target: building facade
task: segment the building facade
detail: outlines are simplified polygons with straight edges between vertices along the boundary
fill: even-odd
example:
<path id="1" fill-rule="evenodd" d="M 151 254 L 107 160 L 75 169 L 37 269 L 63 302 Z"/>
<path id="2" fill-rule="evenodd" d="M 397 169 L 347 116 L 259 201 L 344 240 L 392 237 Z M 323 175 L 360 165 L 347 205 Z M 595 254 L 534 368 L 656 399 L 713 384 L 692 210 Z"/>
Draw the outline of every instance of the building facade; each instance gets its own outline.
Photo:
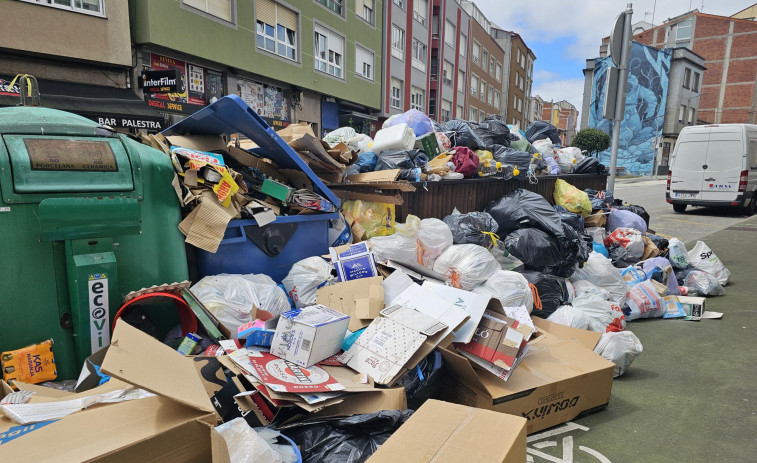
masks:
<path id="1" fill-rule="evenodd" d="M 469 1 L 462 1 L 463 9 L 471 16 L 471 31 L 468 52 L 470 74 L 468 78 L 469 84 L 467 90 L 463 88 L 468 95 L 463 118 L 473 121 L 480 122 L 490 115 L 498 115 L 504 118 L 504 111 L 505 101 L 502 95 L 504 75 L 505 52 L 498 43 L 490 34 L 491 24 L 475 4 Z"/>
<path id="2" fill-rule="evenodd" d="M 132 36 L 135 46 L 135 79 L 145 70 L 175 70 L 182 78 L 183 86 L 171 94 L 145 94 L 144 98 L 155 108 L 167 114 L 172 122 L 180 119 L 226 94 L 237 94 L 276 129 L 293 122 L 309 122 L 318 135 L 348 124 L 360 132 L 371 133 L 376 130 L 376 118 L 373 114 L 381 109 L 383 0 L 340 1 L 336 0 L 304 0 L 293 2 L 274 0 L 215 0 L 141 1 L 129 1 L 132 19 Z"/>
<path id="3" fill-rule="evenodd" d="M 127 3 L 120 0 L 61 0 L 54 2 L 39 0 L 2 2 L 0 34 L 0 106 L 17 105 L 20 100 L 20 84 L 14 77 L 19 74 L 30 74 L 39 81 L 40 105 L 77 113 L 106 125 L 125 130 L 140 129 L 159 130 L 165 125 L 163 116 L 150 108 L 136 96 L 132 89 L 135 85 L 129 69 L 133 66 L 129 25 L 129 12 Z"/>
<path id="4" fill-rule="evenodd" d="M 579 119 L 579 111 L 570 103 L 566 99 L 558 102 L 537 102 L 542 108 L 541 116 L 539 120 L 546 121 L 557 127 L 562 146 L 569 146 L 575 136 Z M 542 98 L 536 97 L 540 100 Z"/>
<path id="5" fill-rule="evenodd" d="M 529 111 L 527 123 L 530 124 L 535 121 L 540 121 L 544 119 L 542 119 L 544 100 L 538 95 L 537 95 L 530 98 Z"/>
<path id="6" fill-rule="evenodd" d="M 536 57 L 518 33 L 493 27 L 492 34 L 495 39 L 510 55 L 504 66 L 505 76 L 503 90 L 503 99 L 505 106 L 506 121 L 510 124 L 517 125 L 523 129 L 528 125 L 528 120 L 530 96 L 533 80 L 533 67 Z"/>

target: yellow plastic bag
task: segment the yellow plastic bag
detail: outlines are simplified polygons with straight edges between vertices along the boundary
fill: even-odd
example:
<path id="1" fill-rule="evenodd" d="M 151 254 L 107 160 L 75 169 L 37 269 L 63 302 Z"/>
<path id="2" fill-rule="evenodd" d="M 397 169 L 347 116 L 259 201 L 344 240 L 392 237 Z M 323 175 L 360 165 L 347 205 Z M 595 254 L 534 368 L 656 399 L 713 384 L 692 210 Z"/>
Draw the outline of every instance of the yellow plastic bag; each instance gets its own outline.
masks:
<path id="1" fill-rule="evenodd" d="M 395 233 L 395 205 L 383 203 L 357 200 L 349 200 L 342 203 L 342 207 L 343 213 L 348 214 L 354 219 L 355 223 L 360 225 L 366 231 L 366 239 L 378 236 L 386 236 Z"/>
<path id="2" fill-rule="evenodd" d="M 486 159 L 493 160 L 493 155 L 490 151 L 486 150 L 477 150 L 473 153 L 475 153 L 479 159 L 479 161 L 488 160 Z"/>
<path id="3" fill-rule="evenodd" d="M 579 214 L 585 217 L 592 213 L 592 207 L 587 193 L 580 190 L 562 179 L 557 179 L 555 183 L 555 187 L 553 196 L 556 204 L 564 207 L 571 212 Z"/>

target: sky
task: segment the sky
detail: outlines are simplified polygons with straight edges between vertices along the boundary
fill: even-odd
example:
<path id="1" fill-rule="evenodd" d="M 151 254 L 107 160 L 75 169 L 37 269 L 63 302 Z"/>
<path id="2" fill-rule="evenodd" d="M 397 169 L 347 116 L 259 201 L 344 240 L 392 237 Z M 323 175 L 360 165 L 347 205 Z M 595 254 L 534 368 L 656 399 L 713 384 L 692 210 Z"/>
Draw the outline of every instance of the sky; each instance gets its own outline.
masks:
<path id="1" fill-rule="evenodd" d="M 505 2 L 501 0 L 475 0 L 480 10 L 494 23 L 504 29 L 518 32 L 537 57 L 534 66 L 534 81 L 531 96 L 539 95 L 546 101 L 559 101 L 565 99 L 581 111 L 584 80 L 583 71 L 587 59 L 597 57 L 602 38 L 608 36 L 613 23 L 618 14 L 625 10 L 628 0 L 533 0 L 529 2 Z M 753 4 L 756 0 L 642 0 L 633 3 L 633 23 L 644 20 L 658 26 L 668 19 L 696 9 L 704 13 L 729 16 Z"/>

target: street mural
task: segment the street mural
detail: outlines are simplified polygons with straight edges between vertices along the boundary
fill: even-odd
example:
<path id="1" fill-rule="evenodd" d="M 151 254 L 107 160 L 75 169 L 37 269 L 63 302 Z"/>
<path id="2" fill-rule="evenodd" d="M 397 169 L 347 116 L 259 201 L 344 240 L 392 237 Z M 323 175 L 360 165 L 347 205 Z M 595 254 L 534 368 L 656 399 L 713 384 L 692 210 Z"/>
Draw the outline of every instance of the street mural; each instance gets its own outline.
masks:
<path id="1" fill-rule="evenodd" d="M 617 166 L 625 168 L 626 174 L 641 176 L 652 174 L 655 154 L 655 140 L 661 140 L 667 94 L 668 80 L 670 68 L 670 53 L 633 42 L 629 62 L 629 72 L 626 99 L 625 115 L 621 125 L 618 153 Z M 589 119 L 589 126 L 603 130 L 611 136 L 614 122 L 602 117 L 607 70 L 614 66 L 610 58 L 595 58 L 595 63 Z M 599 153 L 599 161 L 607 167 L 610 163 L 610 148 Z"/>

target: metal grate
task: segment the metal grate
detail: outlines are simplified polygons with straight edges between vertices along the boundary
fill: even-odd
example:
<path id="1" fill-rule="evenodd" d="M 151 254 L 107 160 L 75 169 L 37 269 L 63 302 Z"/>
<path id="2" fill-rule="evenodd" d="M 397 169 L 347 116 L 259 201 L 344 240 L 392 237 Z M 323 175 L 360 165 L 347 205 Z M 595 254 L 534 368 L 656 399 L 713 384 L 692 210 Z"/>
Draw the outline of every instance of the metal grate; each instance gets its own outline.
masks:
<path id="1" fill-rule="evenodd" d="M 725 229 L 727 230 L 740 231 L 744 231 L 757 232 L 757 226 L 735 226 Z"/>

